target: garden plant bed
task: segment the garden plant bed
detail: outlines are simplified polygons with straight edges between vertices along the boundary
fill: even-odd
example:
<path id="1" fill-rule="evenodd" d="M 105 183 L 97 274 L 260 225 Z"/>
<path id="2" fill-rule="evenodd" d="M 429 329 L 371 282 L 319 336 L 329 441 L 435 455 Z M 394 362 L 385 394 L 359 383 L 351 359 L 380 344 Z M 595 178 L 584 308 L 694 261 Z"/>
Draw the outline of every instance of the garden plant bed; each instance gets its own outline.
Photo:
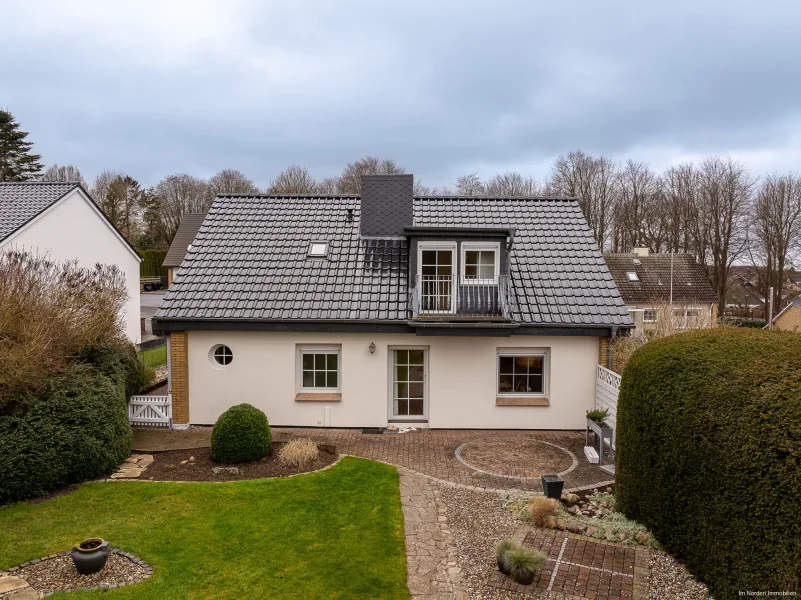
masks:
<path id="1" fill-rule="evenodd" d="M 211 457 L 211 448 L 200 448 L 188 450 L 175 450 L 153 453 L 154 462 L 146 469 L 140 479 L 158 481 L 232 481 L 282 477 L 320 470 L 336 462 L 339 456 L 329 448 L 320 447 L 319 459 L 303 468 L 280 464 L 278 457 L 278 453 L 283 443 L 273 443 L 271 453 L 259 461 L 231 465 L 214 461 Z M 189 461 L 193 456 L 195 460 L 181 465 L 182 461 Z M 217 467 L 218 473 L 213 472 Z"/>
<path id="2" fill-rule="evenodd" d="M 23 580 L 41 596 L 46 596 L 58 592 L 94 589 L 112 589 L 138 583 L 150 577 L 153 569 L 146 563 L 135 556 L 117 549 L 113 549 L 103 569 L 91 575 L 82 575 L 76 570 L 69 552 L 49 556 L 8 570 L 8 575 Z"/>

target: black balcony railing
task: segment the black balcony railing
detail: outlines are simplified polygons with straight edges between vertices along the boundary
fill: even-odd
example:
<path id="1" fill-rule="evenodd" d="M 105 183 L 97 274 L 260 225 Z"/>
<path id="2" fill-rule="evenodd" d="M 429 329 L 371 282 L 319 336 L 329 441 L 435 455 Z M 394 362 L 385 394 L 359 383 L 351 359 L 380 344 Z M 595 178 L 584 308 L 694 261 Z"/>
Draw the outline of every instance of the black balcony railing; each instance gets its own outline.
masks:
<path id="1" fill-rule="evenodd" d="M 510 281 L 508 276 L 498 276 L 491 279 L 480 279 L 458 276 L 417 275 L 410 291 L 410 308 L 414 319 L 458 319 L 511 320 L 510 308 L 511 304 Z"/>

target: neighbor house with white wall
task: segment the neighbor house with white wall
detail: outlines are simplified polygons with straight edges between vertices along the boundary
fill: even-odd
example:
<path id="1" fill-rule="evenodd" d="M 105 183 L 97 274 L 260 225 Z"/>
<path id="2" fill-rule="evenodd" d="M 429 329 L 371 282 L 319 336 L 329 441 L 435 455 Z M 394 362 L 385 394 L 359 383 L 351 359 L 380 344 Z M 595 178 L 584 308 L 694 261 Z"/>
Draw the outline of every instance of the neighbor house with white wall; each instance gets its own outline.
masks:
<path id="1" fill-rule="evenodd" d="M 596 364 L 610 359 L 609 340 L 633 324 L 575 198 L 414 197 L 412 175 L 363 176 L 360 195 L 308 196 L 256 195 L 221 196 L 215 199 L 153 321 L 154 332 L 169 335 L 169 379 L 174 424 L 211 424 L 231 405 L 247 402 L 265 411 L 274 426 L 383 427 L 394 423 L 436 428 L 580 429 L 586 425 L 585 411 L 595 407 Z"/>
<path id="2" fill-rule="evenodd" d="M 140 342 L 140 298 L 139 277 L 141 260 L 135 250 L 107 218 L 80 184 L 60 182 L 2 182 L 0 186 L 0 252 L 12 249 L 28 250 L 59 262 L 76 260 L 80 266 L 90 268 L 99 263 L 117 266 L 124 275 L 128 296 L 123 315 L 127 337 L 134 343 Z"/>

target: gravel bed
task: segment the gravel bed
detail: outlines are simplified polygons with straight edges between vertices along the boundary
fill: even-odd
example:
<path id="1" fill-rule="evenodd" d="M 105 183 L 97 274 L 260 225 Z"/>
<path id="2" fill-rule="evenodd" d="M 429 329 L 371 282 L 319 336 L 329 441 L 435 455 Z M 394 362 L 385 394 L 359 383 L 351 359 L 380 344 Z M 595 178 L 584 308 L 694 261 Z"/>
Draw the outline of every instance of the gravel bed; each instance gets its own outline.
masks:
<path id="1" fill-rule="evenodd" d="M 146 569 L 121 555 L 112 552 L 105 566 L 100 572 L 89 575 L 82 575 L 78 573 L 74 566 L 70 555 L 62 555 L 23 567 L 14 572 L 13 576 L 23 578 L 40 594 L 105 586 L 119 586 L 135 583 L 146 578 Z"/>
<path id="2" fill-rule="evenodd" d="M 650 576 L 650 591 L 649 598 L 661 600 L 713 600 L 712 596 L 707 589 L 705 585 L 695 580 L 675 558 L 659 550 L 651 549 L 649 564 Z"/>
<path id="3" fill-rule="evenodd" d="M 500 539 L 511 536 L 520 524 L 509 510 L 505 509 L 498 495 L 493 493 L 479 492 L 447 486 L 439 486 L 440 497 L 446 505 L 448 528 L 452 531 L 458 552 L 458 563 L 468 587 L 470 600 L 510 600 L 522 598 L 541 600 L 561 600 L 567 597 L 561 594 L 546 593 L 534 591 L 530 594 L 514 593 L 496 589 L 487 583 L 488 579 L 497 569 L 495 558 L 495 546 Z"/>

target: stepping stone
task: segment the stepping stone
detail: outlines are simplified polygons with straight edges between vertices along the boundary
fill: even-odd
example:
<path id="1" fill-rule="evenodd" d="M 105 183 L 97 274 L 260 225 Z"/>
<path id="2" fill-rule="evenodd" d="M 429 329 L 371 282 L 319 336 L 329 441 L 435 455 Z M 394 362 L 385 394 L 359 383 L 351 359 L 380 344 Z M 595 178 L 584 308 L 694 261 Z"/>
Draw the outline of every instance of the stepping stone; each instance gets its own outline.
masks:
<path id="1" fill-rule="evenodd" d="M 39 600 L 39 594 L 31 587 L 27 587 L 20 590 L 14 592 L 6 597 L 6 600 Z"/>
<path id="2" fill-rule="evenodd" d="M 28 583 L 24 580 L 18 577 L 10 576 L 0 576 L 0 594 L 28 587 Z"/>

